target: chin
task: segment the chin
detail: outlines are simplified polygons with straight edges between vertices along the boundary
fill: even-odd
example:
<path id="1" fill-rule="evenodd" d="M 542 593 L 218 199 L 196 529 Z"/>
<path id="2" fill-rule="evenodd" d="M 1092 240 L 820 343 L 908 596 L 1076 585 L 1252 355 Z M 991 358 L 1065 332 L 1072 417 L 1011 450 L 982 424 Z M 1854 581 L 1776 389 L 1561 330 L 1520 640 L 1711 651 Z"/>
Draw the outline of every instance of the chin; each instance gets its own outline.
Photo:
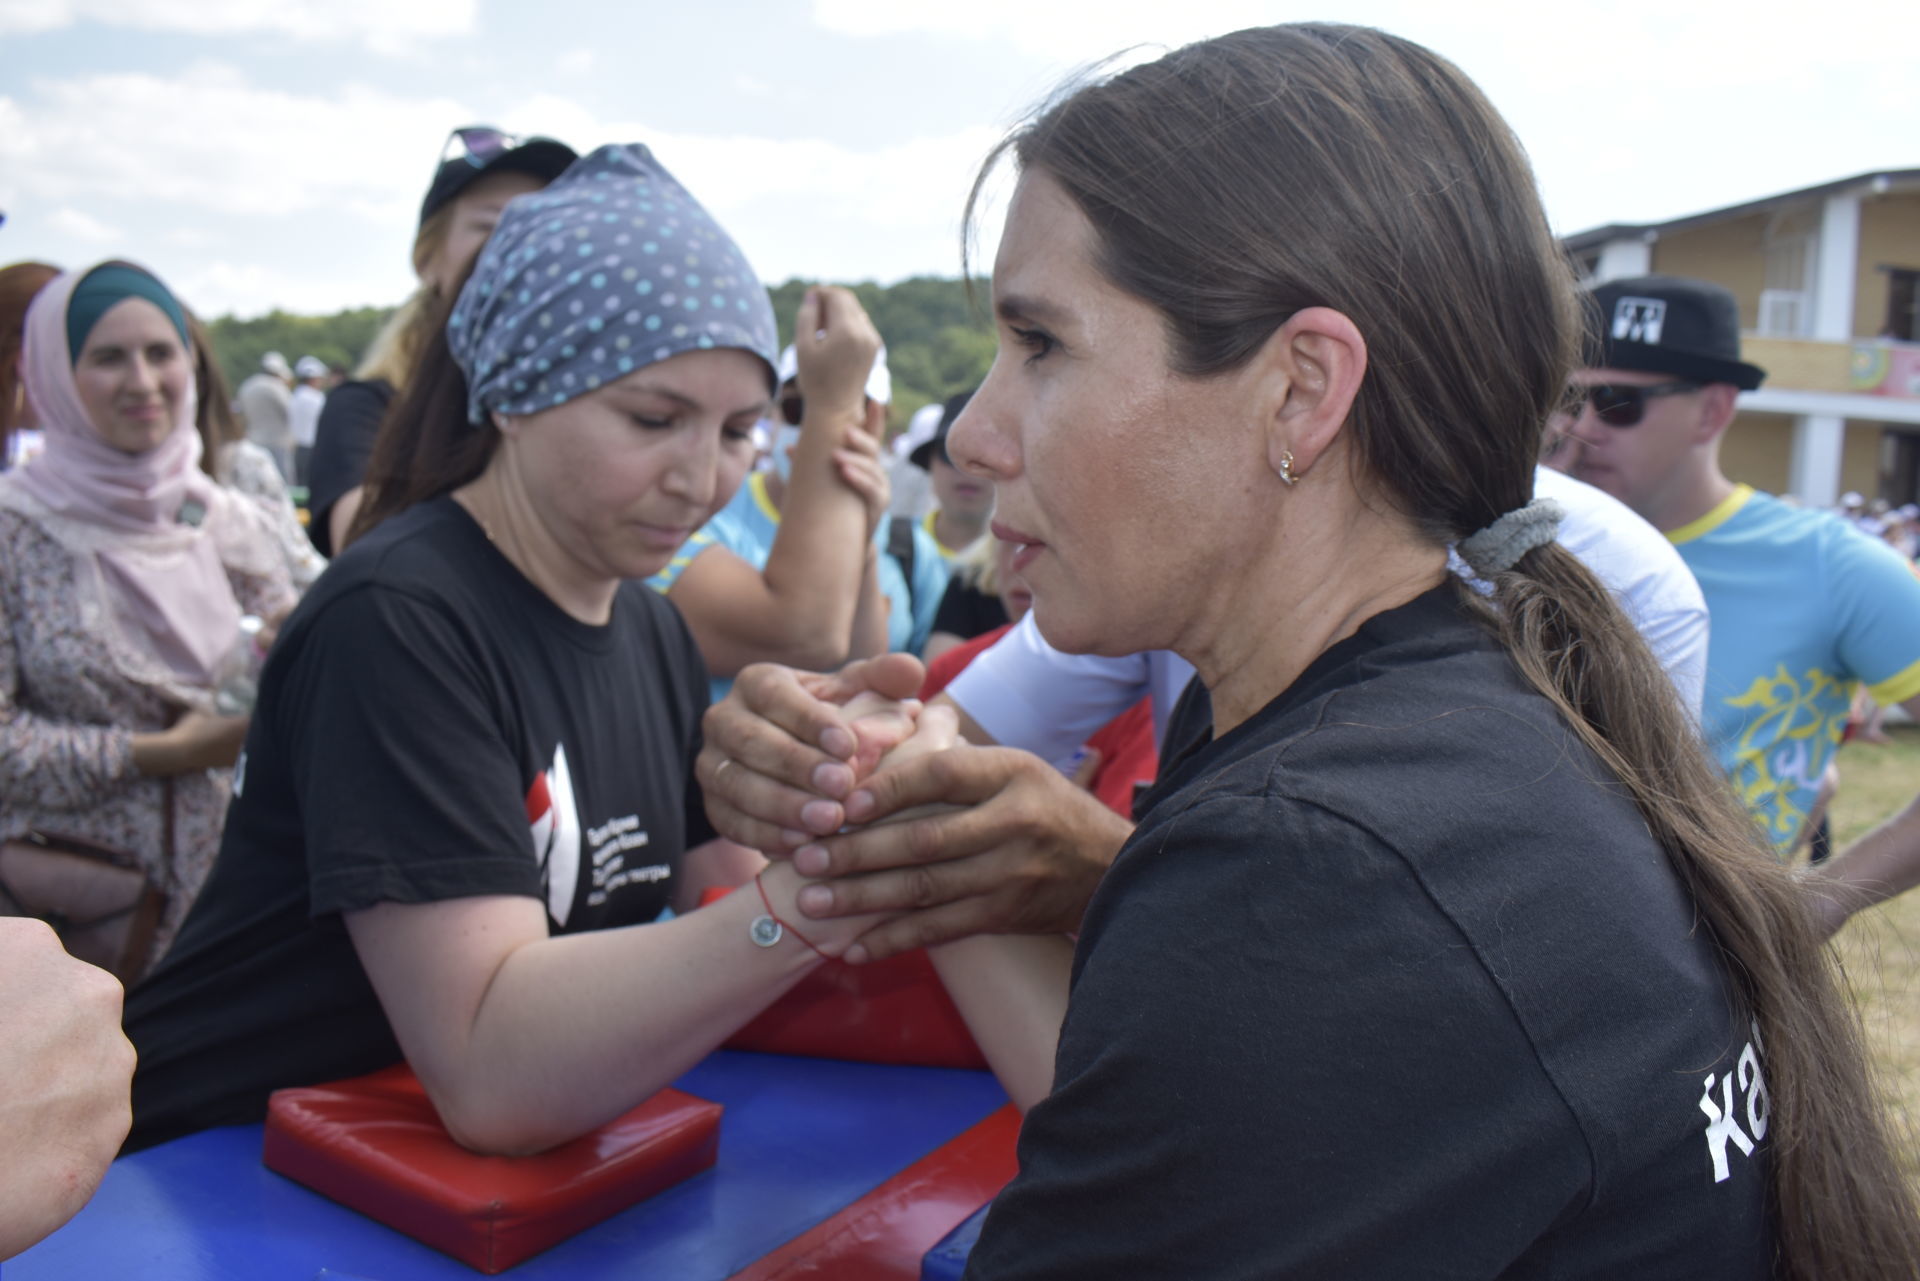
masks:
<path id="1" fill-rule="evenodd" d="M 1121 620 L 1099 617 L 1098 612 L 1075 609 L 1056 598 L 1050 605 L 1046 598 L 1036 595 L 1030 608 L 1036 626 L 1049 645 L 1063 653 L 1109 656 L 1125 656 L 1153 646 L 1130 644 L 1126 639 L 1127 632 Z"/>

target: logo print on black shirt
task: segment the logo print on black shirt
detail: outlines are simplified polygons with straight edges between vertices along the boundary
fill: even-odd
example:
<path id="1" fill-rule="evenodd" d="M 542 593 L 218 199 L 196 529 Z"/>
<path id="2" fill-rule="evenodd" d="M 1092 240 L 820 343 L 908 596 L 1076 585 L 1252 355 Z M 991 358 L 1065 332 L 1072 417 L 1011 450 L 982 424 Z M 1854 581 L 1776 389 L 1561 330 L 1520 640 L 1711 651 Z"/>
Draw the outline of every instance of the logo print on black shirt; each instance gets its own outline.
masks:
<path id="1" fill-rule="evenodd" d="M 552 768 L 535 776 L 525 798 L 535 855 L 539 862 L 550 917 L 563 928 L 566 924 L 573 904 L 581 860 L 581 828 L 564 743 L 556 746 Z"/>

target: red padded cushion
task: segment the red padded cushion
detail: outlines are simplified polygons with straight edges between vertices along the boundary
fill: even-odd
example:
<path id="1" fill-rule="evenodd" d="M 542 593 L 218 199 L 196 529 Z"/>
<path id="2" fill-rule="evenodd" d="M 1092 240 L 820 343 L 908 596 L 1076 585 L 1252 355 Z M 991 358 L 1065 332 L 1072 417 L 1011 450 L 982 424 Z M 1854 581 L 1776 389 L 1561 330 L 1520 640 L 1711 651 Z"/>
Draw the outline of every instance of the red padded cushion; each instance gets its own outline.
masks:
<path id="1" fill-rule="evenodd" d="M 822 964 L 741 1029 L 725 1045 L 731 1049 L 898 1065 L 985 1069 L 988 1065 L 924 951 L 917 950 L 858 967 L 831 960 Z M 715 886 L 703 892 L 702 906 L 731 892 Z"/>
<path id="2" fill-rule="evenodd" d="M 402 1064 L 374 1074 L 324 1085 L 278 1090 L 271 1096 L 262 1157 L 266 1167 L 489 1274 L 497 1273 L 714 1164 L 722 1106 L 666 1088 L 617 1120 L 543 1154 L 514 1158 L 476 1155 L 453 1142 L 411 1070 Z"/>

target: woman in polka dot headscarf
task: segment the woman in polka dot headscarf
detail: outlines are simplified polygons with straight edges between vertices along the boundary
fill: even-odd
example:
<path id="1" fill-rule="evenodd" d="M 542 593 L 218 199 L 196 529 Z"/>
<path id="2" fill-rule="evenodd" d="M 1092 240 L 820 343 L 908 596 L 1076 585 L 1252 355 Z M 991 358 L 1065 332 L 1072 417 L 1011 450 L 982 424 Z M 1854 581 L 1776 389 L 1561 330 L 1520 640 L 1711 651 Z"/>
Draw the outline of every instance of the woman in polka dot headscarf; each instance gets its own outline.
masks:
<path id="1" fill-rule="evenodd" d="M 713 837 L 692 775 L 707 673 L 675 607 L 642 584 L 732 495 L 754 457 L 753 430 L 774 392 L 775 328 L 767 296 L 736 244 L 642 146 L 615 146 L 587 155 L 544 191 L 510 203 L 378 446 L 360 531 L 287 623 L 267 664 L 218 867 L 167 965 L 128 1004 L 128 1029 L 142 1055 L 132 1147 L 260 1114 L 273 1087 L 367 1072 L 406 1056 L 457 1139 L 478 1150 L 513 1153 L 543 1149 L 613 1118 L 673 1079 L 810 969 L 875 923 L 852 919 L 792 937 L 798 874 Z M 867 498 L 847 481 L 865 455 L 843 443 L 864 423 L 864 385 L 879 339 L 849 293 L 825 288 L 809 294 L 797 321 L 813 432 L 794 497 L 843 554 L 849 583 L 864 573 Z M 701 889 L 718 883 L 744 888 L 695 913 Z"/>

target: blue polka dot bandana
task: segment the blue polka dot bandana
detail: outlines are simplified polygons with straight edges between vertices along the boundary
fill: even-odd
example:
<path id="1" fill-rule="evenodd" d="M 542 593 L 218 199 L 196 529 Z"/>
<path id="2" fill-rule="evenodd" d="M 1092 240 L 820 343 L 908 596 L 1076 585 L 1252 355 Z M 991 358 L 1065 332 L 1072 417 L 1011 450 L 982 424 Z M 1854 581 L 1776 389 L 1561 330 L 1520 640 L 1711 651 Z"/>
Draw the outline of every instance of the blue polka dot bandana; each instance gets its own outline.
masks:
<path id="1" fill-rule="evenodd" d="M 778 350 L 774 317 L 767 292 L 733 240 L 642 144 L 605 145 L 575 163 L 543 191 L 513 199 L 489 239 L 448 320 L 448 343 L 469 384 L 469 420 L 481 424 L 491 411 L 517 415 L 552 408 L 642 367 L 690 350 L 730 346 L 750 351 L 767 362 L 770 391 Z"/>

